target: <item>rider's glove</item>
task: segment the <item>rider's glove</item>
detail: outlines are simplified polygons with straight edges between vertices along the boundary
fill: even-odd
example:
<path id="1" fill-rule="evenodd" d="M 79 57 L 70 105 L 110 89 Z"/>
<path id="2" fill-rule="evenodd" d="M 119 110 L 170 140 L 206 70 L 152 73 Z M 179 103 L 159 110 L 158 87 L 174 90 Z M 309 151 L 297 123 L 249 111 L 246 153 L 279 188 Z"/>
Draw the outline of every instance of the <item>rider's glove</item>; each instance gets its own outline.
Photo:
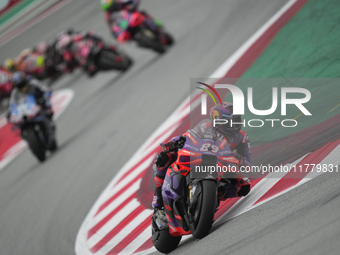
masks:
<path id="1" fill-rule="evenodd" d="M 175 145 L 181 147 L 179 148 L 183 148 L 184 145 L 186 141 L 186 137 L 184 136 L 180 136 L 179 138 L 175 143 Z"/>
<path id="2" fill-rule="evenodd" d="M 164 152 L 161 152 L 161 153 L 157 155 L 155 162 L 156 166 L 159 167 L 164 167 L 169 160 L 169 156 Z"/>

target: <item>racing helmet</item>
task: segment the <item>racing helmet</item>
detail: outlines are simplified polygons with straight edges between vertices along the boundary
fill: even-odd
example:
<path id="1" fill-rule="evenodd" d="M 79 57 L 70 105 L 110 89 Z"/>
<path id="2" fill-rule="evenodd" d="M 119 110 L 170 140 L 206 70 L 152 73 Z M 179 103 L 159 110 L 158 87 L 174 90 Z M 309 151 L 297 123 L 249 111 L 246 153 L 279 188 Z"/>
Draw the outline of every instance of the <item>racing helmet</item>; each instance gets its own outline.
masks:
<path id="1" fill-rule="evenodd" d="M 210 109 L 210 118 L 212 122 L 216 119 L 220 119 L 227 120 L 227 123 L 223 124 L 216 124 L 215 127 L 223 136 L 233 136 L 237 134 L 241 129 L 241 116 L 239 115 L 234 115 L 233 112 L 233 104 L 228 102 L 223 102 L 222 105 L 216 105 Z M 236 123 L 238 124 L 233 124 Z"/>
<path id="2" fill-rule="evenodd" d="M 26 75 L 25 73 L 21 71 L 16 71 L 18 72 L 13 73 L 12 77 L 12 81 L 13 87 L 18 88 L 20 90 L 24 88 L 27 84 Z"/>
<path id="3" fill-rule="evenodd" d="M 14 72 L 16 69 L 16 64 L 14 60 L 12 59 L 6 59 L 3 66 L 5 69 L 11 72 Z"/>
<path id="4" fill-rule="evenodd" d="M 35 63 L 36 61 L 36 66 L 40 68 L 44 67 L 45 63 L 45 59 L 43 55 L 41 55 L 37 57 Z"/>
<path id="5" fill-rule="evenodd" d="M 107 11 L 113 6 L 114 2 L 114 0 L 101 0 L 100 2 L 102 10 Z"/>
<path id="6" fill-rule="evenodd" d="M 56 45 L 56 50 L 61 53 L 63 53 L 67 47 L 71 44 L 72 40 L 71 36 L 64 34 L 66 35 L 62 35 L 59 39 L 59 40 Z"/>
<path id="7" fill-rule="evenodd" d="M 47 50 L 49 47 L 48 43 L 46 42 L 41 42 L 37 45 L 36 50 L 37 52 L 41 54 L 44 54 Z"/>
<path id="8" fill-rule="evenodd" d="M 20 90 L 24 88 L 27 84 L 26 75 L 25 73 L 21 71 L 16 71 L 18 72 L 13 73 L 12 78 L 12 82 L 13 86 L 19 89 Z"/>

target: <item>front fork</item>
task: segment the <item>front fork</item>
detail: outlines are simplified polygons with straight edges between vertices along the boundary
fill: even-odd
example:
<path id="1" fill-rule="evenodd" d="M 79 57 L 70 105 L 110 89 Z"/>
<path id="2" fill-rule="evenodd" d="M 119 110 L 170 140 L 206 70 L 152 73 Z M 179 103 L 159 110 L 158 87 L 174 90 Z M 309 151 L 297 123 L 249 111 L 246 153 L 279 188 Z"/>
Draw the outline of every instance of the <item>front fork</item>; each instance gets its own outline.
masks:
<path id="1" fill-rule="evenodd" d="M 43 129 L 42 131 L 40 125 L 34 125 L 34 129 L 35 131 L 38 135 L 39 140 L 44 144 L 46 144 L 46 137 L 44 135 Z M 20 127 L 21 131 L 20 133 L 23 140 L 27 141 L 27 131 L 25 127 Z"/>
<path id="2" fill-rule="evenodd" d="M 192 215 L 192 210 L 196 208 L 201 206 L 199 196 L 202 192 L 202 186 L 198 184 L 205 179 L 196 179 L 189 183 L 188 188 L 189 192 L 188 197 L 188 209 L 187 211 L 191 221 L 195 219 L 197 215 Z M 216 179 L 216 181 L 217 185 L 215 186 L 218 188 L 222 183 L 225 185 L 229 185 L 230 181 L 226 179 L 220 179 L 222 178 Z M 220 200 L 220 196 L 216 196 L 217 201 L 216 206 L 216 212 L 218 208 L 220 203 L 219 198 Z M 225 194 L 221 195 L 224 196 Z"/>

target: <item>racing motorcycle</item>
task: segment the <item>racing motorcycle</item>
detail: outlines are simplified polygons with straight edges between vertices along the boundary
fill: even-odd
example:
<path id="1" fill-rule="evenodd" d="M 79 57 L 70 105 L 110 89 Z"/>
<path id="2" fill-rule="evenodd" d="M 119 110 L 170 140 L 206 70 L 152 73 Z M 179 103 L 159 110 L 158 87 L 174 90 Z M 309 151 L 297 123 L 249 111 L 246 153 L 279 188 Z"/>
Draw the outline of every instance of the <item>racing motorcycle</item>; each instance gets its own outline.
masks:
<path id="1" fill-rule="evenodd" d="M 169 33 L 165 32 L 163 28 L 160 24 L 156 24 L 151 17 L 142 12 L 135 11 L 135 12 L 122 11 L 120 15 L 120 28 L 114 26 L 111 28 L 113 32 L 117 29 L 124 30 L 117 39 L 118 42 L 127 42 L 133 40 L 137 42 L 140 47 L 149 48 L 159 53 L 164 53 L 169 45 L 170 46 L 174 43 L 174 39 Z"/>
<path id="2" fill-rule="evenodd" d="M 215 139 L 201 139 L 188 135 L 189 138 L 182 137 L 167 150 L 162 149 L 165 153 L 176 152 L 178 156 L 176 160 L 167 170 L 162 189 L 162 193 L 164 210 L 155 210 L 152 219 L 152 241 L 155 248 L 162 253 L 168 253 L 176 249 L 183 235 L 187 235 L 192 234 L 195 238 L 200 239 L 206 236 L 209 232 L 213 223 L 215 213 L 219 204 L 219 199 L 217 190 L 220 184 L 227 185 L 231 182 L 226 177 L 231 174 L 235 173 L 235 169 L 239 169 L 239 161 L 234 156 L 226 141 L 222 138 Z M 197 167 L 202 169 L 211 166 L 219 166 L 230 171 L 226 176 L 223 172 L 213 176 L 208 170 L 207 174 L 203 172 L 198 175 L 194 172 Z M 220 197 L 225 195 L 220 193 Z M 165 226 L 163 222 L 167 222 Z M 163 220 L 166 216 L 166 221 Z"/>
<path id="3" fill-rule="evenodd" d="M 55 137 L 55 128 L 49 128 L 46 123 L 46 117 L 41 106 L 36 102 L 35 98 L 31 95 L 26 95 L 28 96 L 23 96 L 16 100 L 16 102 L 11 102 L 10 109 L 10 113 L 9 122 L 14 125 L 14 129 L 19 128 L 21 132 L 21 137 L 26 140 L 32 153 L 37 157 L 40 162 L 43 162 L 46 158 L 46 150 L 55 151 L 57 148 L 57 143 Z"/>
<path id="4" fill-rule="evenodd" d="M 91 69 L 95 69 L 97 73 L 97 71 L 105 71 L 114 69 L 117 70 L 126 71 L 133 63 L 130 57 L 129 57 L 124 53 L 120 51 L 113 45 L 109 45 L 105 44 L 103 40 L 97 36 L 89 37 L 73 43 L 73 50 L 68 52 L 64 54 L 64 58 L 71 70 L 75 67 L 81 66 L 91 77 L 95 73 L 91 73 Z"/>
<path id="5" fill-rule="evenodd" d="M 89 55 L 89 61 L 92 61 L 99 70 L 104 71 L 115 69 L 117 70 L 126 71 L 133 63 L 132 59 L 124 53 L 116 48 L 116 46 L 111 45 L 107 45 L 102 41 L 97 42 L 93 41 L 94 43 Z"/>

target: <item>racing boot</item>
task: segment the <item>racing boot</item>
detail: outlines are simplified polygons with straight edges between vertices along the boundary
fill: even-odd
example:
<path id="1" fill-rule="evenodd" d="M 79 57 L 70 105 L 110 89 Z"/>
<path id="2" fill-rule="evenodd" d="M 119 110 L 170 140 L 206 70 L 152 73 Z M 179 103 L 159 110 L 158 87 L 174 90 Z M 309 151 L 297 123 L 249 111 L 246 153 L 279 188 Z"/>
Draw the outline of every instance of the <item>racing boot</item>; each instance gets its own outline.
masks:
<path id="1" fill-rule="evenodd" d="M 247 178 L 236 178 L 234 179 L 230 179 L 230 184 L 223 185 L 218 187 L 218 198 L 222 201 L 224 201 L 229 198 L 246 196 L 250 191 L 250 180 Z"/>
<path id="2" fill-rule="evenodd" d="M 166 215 L 165 214 L 164 210 L 160 209 L 155 209 L 152 217 L 154 222 L 158 228 L 159 230 L 163 230 L 167 228 L 168 228 Z"/>

